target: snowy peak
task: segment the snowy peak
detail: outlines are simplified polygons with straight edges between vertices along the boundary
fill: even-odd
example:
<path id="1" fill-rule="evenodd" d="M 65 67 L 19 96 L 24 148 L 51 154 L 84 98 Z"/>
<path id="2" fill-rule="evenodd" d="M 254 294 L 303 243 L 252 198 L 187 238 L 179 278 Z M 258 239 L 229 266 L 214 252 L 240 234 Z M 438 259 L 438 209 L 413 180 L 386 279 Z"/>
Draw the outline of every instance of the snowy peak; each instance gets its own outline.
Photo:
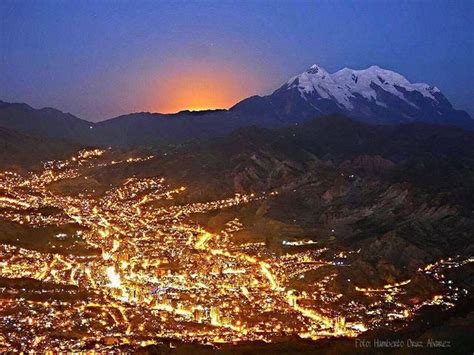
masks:
<path id="1" fill-rule="evenodd" d="M 342 113 L 354 118 L 376 123 L 389 123 L 412 122 L 417 121 L 456 124 L 463 127 L 472 126 L 474 122 L 466 112 L 454 109 L 446 98 L 437 87 L 424 83 L 412 83 L 402 74 L 373 65 L 365 69 L 357 70 L 349 68 L 344 68 L 334 73 L 330 73 L 316 63 L 300 74 L 293 77 L 271 95 L 266 103 L 280 120 L 290 117 L 295 120 L 320 116 L 335 113 Z"/>
<path id="2" fill-rule="evenodd" d="M 339 107 L 350 109 L 352 106 L 349 99 L 351 95 L 348 89 L 338 84 L 334 79 L 332 75 L 328 73 L 325 69 L 315 64 L 303 73 L 292 78 L 286 84 L 288 89 L 296 88 L 300 91 L 302 98 L 306 99 L 311 96 L 319 97 L 325 99 L 334 99 Z"/>
<path id="3" fill-rule="evenodd" d="M 317 75 L 322 76 L 329 75 L 329 74 L 325 69 L 321 67 L 316 64 L 314 64 L 305 72 L 312 75 Z"/>
<path id="4" fill-rule="evenodd" d="M 372 66 L 368 68 L 361 70 L 356 70 L 345 68 L 333 74 L 333 77 L 342 84 L 352 85 L 353 87 L 360 86 L 366 86 L 373 82 L 377 84 L 382 84 L 389 83 L 397 85 L 410 85 L 409 81 L 403 76 L 395 72 L 388 70 L 383 69 L 377 66 Z"/>
<path id="5" fill-rule="evenodd" d="M 312 96 L 316 96 L 322 99 L 331 99 L 340 107 L 344 109 L 353 109 L 354 105 L 353 101 L 358 97 L 362 97 L 381 106 L 386 106 L 387 104 L 383 98 L 385 93 L 390 94 L 404 101 L 408 104 L 416 108 L 416 104 L 412 102 L 409 93 L 417 92 L 427 99 L 438 101 L 434 93 L 441 93 L 438 88 L 422 83 L 411 83 L 402 75 L 393 71 L 383 69 L 375 65 L 363 70 L 357 70 L 345 68 L 334 73 L 330 74 L 323 68 L 315 64 L 303 73 L 292 78 L 287 83 L 287 89 L 297 88 L 305 100 Z"/>
<path id="6" fill-rule="evenodd" d="M 425 97 L 429 98 L 436 101 L 435 93 L 441 91 L 437 88 L 423 83 L 411 83 L 402 75 L 393 71 L 383 69 L 377 66 L 372 66 L 363 70 L 354 70 L 346 68 L 331 75 L 336 82 L 347 86 L 352 92 L 366 93 L 368 95 L 363 95 L 364 97 L 371 98 L 375 98 L 375 92 L 372 85 L 376 85 L 389 92 L 397 96 L 401 99 L 406 101 L 405 95 L 400 95 L 403 91 L 401 88 L 411 92 L 416 91 L 420 93 Z"/>
<path id="7" fill-rule="evenodd" d="M 324 68 L 317 66 L 319 65 L 314 64 L 302 74 L 295 76 L 288 80 L 287 84 L 289 88 L 298 87 L 309 92 L 315 90 L 314 85 L 316 85 L 320 82 L 332 82 L 331 76 Z"/>

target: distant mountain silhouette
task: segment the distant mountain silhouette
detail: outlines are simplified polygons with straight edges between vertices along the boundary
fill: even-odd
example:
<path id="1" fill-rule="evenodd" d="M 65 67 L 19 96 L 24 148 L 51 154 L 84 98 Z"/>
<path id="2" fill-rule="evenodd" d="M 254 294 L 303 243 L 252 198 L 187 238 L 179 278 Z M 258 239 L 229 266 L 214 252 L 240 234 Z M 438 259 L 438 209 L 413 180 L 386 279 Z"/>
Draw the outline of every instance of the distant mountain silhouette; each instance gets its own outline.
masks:
<path id="1" fill-rule="evenodd" d="M 290 79 L 278 89 L 268 96 L 253 96 L 243 100 L 228 110 L 184 111 L 173 114 L 165 114 L 141 112 L 124 115 L 97 123 L 92 123 L 51 108 L 36 110 L 25 104 L 15 104 L 0 102 L 0 126 L 41 137 L 66 139 L 86 144 L 132 146 L 156 145 L 182 141 L 191 139 L 221 136 L 238 128 L 251 125 L 272 128 L 299 124 L 314 118 L 336 113 L 340 113 L 360 121 L 382 124 L 393 124 L 421 122 L 456 126 L 467 129 L 474 129 L 474 121 L 466 112 L 454 109 L 438 88 L 424 83 L 411 83 L 400 74 L 374 66 L 364 70 L 354 70 L 345 68 L 331 75 L 316 64 L 306 71 Z"/>
<path id="2" fill-rule="evenodd" d="M 49 108 L 35 109 L 28 105 L 23 103 L 7 103 L 0 100 L 0 126 L 16 130 L 16 131 L 41 137 L 61 139 L 65 139 L 78 142 L 85 142 L 91 135 L 90 131 L 93 124 L 85 120 L 80 119 L 71 114 L 62 112 L 53 108 Z"/>

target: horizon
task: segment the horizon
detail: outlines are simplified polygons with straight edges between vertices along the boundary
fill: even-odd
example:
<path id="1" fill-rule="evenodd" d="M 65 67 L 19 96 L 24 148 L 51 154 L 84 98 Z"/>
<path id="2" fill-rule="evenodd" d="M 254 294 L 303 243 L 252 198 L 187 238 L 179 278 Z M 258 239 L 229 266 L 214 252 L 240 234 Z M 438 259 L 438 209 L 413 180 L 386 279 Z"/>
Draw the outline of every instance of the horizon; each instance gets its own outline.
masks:
<path id="1" fill-rule="evenodd" d="M 78 118 L 91 123 L 98 123 L 124 116 L 143 113 L 161 115 L 175 115 L 186 112 L 192 113 L 214 111 L 227 111 L 242 101 L 253 96 L 264 96 L 269 95 L 279 88 L 275 88 L 270 93 L 262 94 L 257 94 L 242 98 L 227 107 L 199 108 L 184 108 L 177 111 L 166 112 L 158 111 L 135 111 L 120 113 L 118 115 L 95 120 L 91 120 L 78 116 L 71 112 L 65 111 L 57 107 L 48 106 L 38 107 L 33 106 L 27 102 L 9 102 L 5 101 L 0 98 L 0 102 L 4 102 L 14 104 L 25 104 L 36 110 L 49 109 L 54 109 L 62 112 L 66 114 L 70 114 Z M 345 69 L 356 71 L 360 71 L 369 69 L 375 67 L 385 70 L 397 73 L 397 72 L 387 68 L 381 67 L 376 64 L 372 64 L 366 68 L 357 68 L 357 69 L 345 67 L 329 73 L 331 75 Z M 324 68 L 315 63 L 307 67 L 306 71 L 314 67 Z M 408 79 L 407 79 L 411 83 L 416 83 Z M 403 77 L 403 73 L 398 73 L 402 75 Z M 471 112 L 465 111 L 469 114 Z"/>
<path id="2" fill-rule="evenodd" d="M 474 47 L 472 37 L 474 4 L 470 1 L 417 3 L 402 1 L 388 3 L 366 2 L 311 2 L 302 0 L 290 3 L 246 1 L 242 3 L 209 1 L 204 3 L 165 2 L 158 4 L 146 1 L 120 3 L 111 8 L 98 0 L 75 3 L 3 1 L 0 6 L 3 19 L 0 34 L 0 47 L 3 53 L 0 68 L 0 97 L 7 102 L 23 102 L 35 107 L 53 107 L 94 123 L 133 112 L 175 113 L 186 110 L 227 109 L 249 96 L 269 94 L 292 76 L 303 71 L 314 62 L 332 72 L 344 67 L 363 68 L 375 65 L 400 73 L 412 82 L 422 82 L 438 87 L 455 107 L 466 111 L 473 117 L 474 110 L 472 81 L 474 77 L 469 65 Z"/>

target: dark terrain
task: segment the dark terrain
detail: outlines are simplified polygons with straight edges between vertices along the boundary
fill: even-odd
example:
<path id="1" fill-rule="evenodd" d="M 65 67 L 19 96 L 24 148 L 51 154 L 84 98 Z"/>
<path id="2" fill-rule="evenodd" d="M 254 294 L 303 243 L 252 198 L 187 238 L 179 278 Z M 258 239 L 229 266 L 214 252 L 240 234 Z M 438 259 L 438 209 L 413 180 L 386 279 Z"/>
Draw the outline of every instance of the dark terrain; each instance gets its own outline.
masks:
<path id="1" fill-rule="evenodd" d="M 114 148 L 116 156 L 154 154 L 154 159 L 132 165 L 116 165 L 88 173 L 86 182 L 83 175 L 64 184 L 51 185 L 53 189 L 93 188 L 96 194 L 132 175 L 140 177 L 164 176 L 175 185 L 186 185 L 188 189 L 178 202 L 201 201 L 220 198 L 236 192 L 242 193 L 278 191 L 278 197 L 200 217 L 200 222 L 211 230 L 219 230 L 226 221 L 238 217 L 247 228 L 235 235 L 241 241 L 262 241 L 277 253 L 283 253 L 282 241 L 309 238 L 319 241 L 318 247 L 335 247 L 345 250 L 363 250 L 351 266 L 343 270 L 329 286 L 334 292 L 349 291 L 348 279 L 357 284 L 377 285 L 407 278 L 422 266 L 442 258 L 457 255 L 468 257 L 474 255 L 474 133 L 454 127 L 419 123 L 381 126 L 358 122 L 336 114 L 289 127 L 269 129 L 252 126 L 238 129 L 222 137 L 148 146 L 133 150 Z M 64 158 L 81 147 L 79 143 L 37 138 L 31 135 L 0 128 L 0 166 L 4 169 L 35 168 L 43 160 Z M 405 329 L 394 335 L 387 330 L 363 335 L 369 339 L 380 337 L 415 338 L 437 337 L 452 339 L 453 345 L 461 351 L 472 349 L 472 340 L 459 334 L 459 330 L 472 329 L 473 310 L 471 302 L 465 302 L 442 315 L 431 312 L 417 318 Z M 350 353 L 355 350 L 353 340 L 330 340 L 314 344 L 294 339 L 270 345 L 241 345 L 238 349 L 223 347 L 224 351 L 245 353 L 251 351 L 291 353 L 300 352 Z M 81 245 L 62 245 L 50 238 L 56 231 L 35 231 L 34 238 L 16 239 L 18 235 L 30 235 L 26 227 L 0 221 L 3 242 L 37 250 L 49 250 L 54 242 L 56 247 L 77 250 Z M 407 299 L 416 299 L 436 287 L 429 278 L 419 276 L 408 287 Z M 473 270 L 466 266 L 458 270 L 455 276 L 469 292 L 474 291 Z M 323 268 L 308 274 L 308 280 L 318 280 L 332 271 L 328 268 Z M 297 281 L 293 287 L 304 287 L 304 281 Z M 187 353 L 189 345 L 177 348 Z M 196 346 L 197 352 L 211 350 Z M 167 350 L 154 348 L 146 350 L 162 352 Z"/>

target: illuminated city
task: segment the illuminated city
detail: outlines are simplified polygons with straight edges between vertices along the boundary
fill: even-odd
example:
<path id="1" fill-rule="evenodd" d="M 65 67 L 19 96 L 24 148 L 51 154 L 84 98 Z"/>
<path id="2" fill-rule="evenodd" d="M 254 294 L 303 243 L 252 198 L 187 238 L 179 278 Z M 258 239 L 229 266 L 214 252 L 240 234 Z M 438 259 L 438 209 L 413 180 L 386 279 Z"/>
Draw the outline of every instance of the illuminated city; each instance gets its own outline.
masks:
<path id="1" fill-rule="evenodd" d="M 0 9 L 0 354 L 62 354 L 217 355 L 474 354 L 474 204 L 474 153 L 473 0 L 402 1 L 235 0 L 135 0 L 103 1 L 1 0 Z"/>
<path id="2" fill-rule="evenodd" d="M 3 281 L 0 290 L 0 350 L 61 351 L 136 349 L 171 339 L 210 345 L 218 348 L 221 344 L 245 342 L 273 342 L 290 335 L 312 340 L 335 337 L 354 337 L 383 325 L 399 327 L 415 316 L 420 307 L 434 305 L 450 308 L 468 292 L 446 278 L 444 271 L 474 262 L 474 258 L 464 259 L 454 256 L 420 268 L 416 273 L 431 278 L 440 285 L 441 292 L 413 302 L 407 302 L 402 298 L 412 279 L 403 279 L 376 287 L 348 282 L 351 294 L 335 293 L 326 287 L 342 270 L 357 260 L 360 250 L 332 250 L 312 240 L 284 241 L 285 254 L 277 254 L 261 242 L 238 243 L 233 235 L 246 227 L 237 218 L 229 220 L 220 232 L 210 232 L 193 218 L 198 215 L 273 198 L 280 192 L 271 190 L 261 194 L 237 194 L 221 200 L 179 204 L 173 201 L 186 190 L 186 186 L 170 186 L 163 177 L 138 178 L 131 176 L 103 192 L 61 193 L 52 188 L 55 184 L 80 176 L 87 178 L 88 169 L 99 169 L 113 165 L 131 165 L 154 158 L 150 156 L 113 160 L 111 150 L 83 150 L 69 160 L 45 162 L 40 172 L 24 173 L 4 172 L 0 174 L 0 218 L 32 228 L 69 226 L 68 233 L 57 233 L 54 239 L 71 247 L 40 251 L 8 243 L 0 244 L 0 277 Z M 308 281 L 303 290 L 293 288 L 294 283 L 312 271 L 328 266 L 334 271 L 318 281 Z"/>

